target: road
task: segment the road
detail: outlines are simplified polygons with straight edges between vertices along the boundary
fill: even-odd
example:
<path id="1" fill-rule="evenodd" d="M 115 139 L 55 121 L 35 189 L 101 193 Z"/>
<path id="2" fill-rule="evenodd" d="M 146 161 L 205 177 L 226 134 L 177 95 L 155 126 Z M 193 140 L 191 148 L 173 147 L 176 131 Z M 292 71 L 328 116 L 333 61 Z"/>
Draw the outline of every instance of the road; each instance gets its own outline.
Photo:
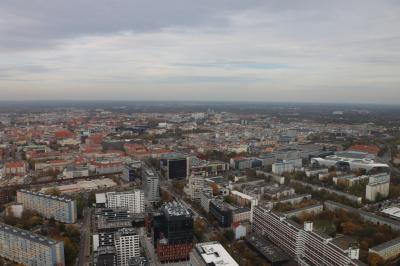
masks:
<path id="1" fill-rule="evenodd" d="M 79 254 L 78 261 L 77 265 L 81 266 L 85 266 L 90 264 L 91 262 L 91 258 L 90 256 L 91 252 L 90 247 L 91 229 L 92 223 L 91 219 L 92 215 L 92 210 L 89 208 L 85 208 L 83 211 L 83 218 L 84 216 L 80 230 L 81 234 L 79 250 Z"/>
<path id="2" fill-rule="evenodd" d="M 147 236 L 144 228 L 141 228 L 140 233 L 141 242 L 144 250 L 146 254 L 146 256 L 149 260 L 149 264 L 157 266 L 161 264 L 158 259 L 158 258 L 155 253 L 154 247 L 151 242 Z"/>

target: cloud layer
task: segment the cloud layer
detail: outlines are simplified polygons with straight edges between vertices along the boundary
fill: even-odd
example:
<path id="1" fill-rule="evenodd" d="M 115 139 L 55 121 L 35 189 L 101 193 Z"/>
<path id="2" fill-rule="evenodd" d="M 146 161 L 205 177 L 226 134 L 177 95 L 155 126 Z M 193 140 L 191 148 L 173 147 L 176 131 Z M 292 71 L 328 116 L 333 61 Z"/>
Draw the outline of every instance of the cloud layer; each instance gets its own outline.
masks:
<path id="1" fill-rule="evenodd" d="M 267 1 L 206 0 L 202 1 L 182 0 L 163 1 L 103 0 L 34 0 L 30 1 L 14 0 L 2 0 L 0 4 L 0 98 L 8 100 L 50 99 L 177 100 L 237 100 L 400 103 L 400 3 L 396 1 L 287 1 L 283 0 Z"/>

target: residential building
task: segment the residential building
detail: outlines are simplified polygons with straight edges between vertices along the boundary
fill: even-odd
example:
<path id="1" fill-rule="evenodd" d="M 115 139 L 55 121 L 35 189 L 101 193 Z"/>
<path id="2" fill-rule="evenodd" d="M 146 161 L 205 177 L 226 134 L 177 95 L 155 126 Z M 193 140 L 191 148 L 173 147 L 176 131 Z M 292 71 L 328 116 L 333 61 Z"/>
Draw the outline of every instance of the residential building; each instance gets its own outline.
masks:
<path id="1" fill-rule="evenodd" d="M 63 174 L 65 179 L 71 179 L 76 178 L 85 177 L 89 176 L 89 169 L 86 167 L 80 166 L 68 165 L 64 170 Z"/>
<path id="2" fill-rule="evenodd" d="M 17 202 L 23 204 L 24 209 L 35 211 L 41 215 L 48 219 L 53 218 L 57 221 L 65 223 L 75 223 L 77 218 L 77 211 L 76 202 L 73 200 L 61 197 L 48 195 L 39 192 L 35 192 L 22 189 L 22 190 L 17 191 Z"/>
<path id="3" fill-rule="evenodd" d="M 153 171 L 149 169 L 145 169 L 143 172 L 144 192 L 146 201 L 151 203 L 156 202 L 160 200 L 159 176 Z"/>
<path id="4" fill-rule="evenodd" d="M 249 208 L 244 207 L 242 208 L 237 208 L 233 210 L 232 211 L 232 223 L 241 222 L 247 221 L 248 223 L 251 219 L 251 209 Z"/>
<path id="5" fill-rule="evenodd" d="M 196 175 L 192 174 L 188 179 L 188 182 L 184 189 L 184 193 L 193 201 L 200 201 L 202 189 L 203 189 L 205 181 L 204 177 L 200 175 Z"/>
<path id="6" fill-rule="evenodd" d="M 211 188 L 208 189 L 204 188 L 201 193 L 200 196 L 200 202 L 203 209 L 206 213 L 208 213 L 210 209 L 209 210 L 210 203 L 213 197 Z"/>
<path id="7" fill-rule="evenodd" d="M 114 240 L 117 258 L 117 266 L 129 266 L 129 260 L 134 257 L 140 256 L 140 240 L 139 235 L 136 229 L 132 228 L 122 228 L 115 233 Z"/>
<path id="8" fill-rule="evenodd" d="M 142 179 L 141 178 L 140 172 L 141 174 L 141 162 L 139 161 L 136 162 L 128 164 L 130 165 L 125 165 L 123 168 L 121 179 L 122 179 L 127 182 L 130 182 Z"/>
<path id="9" fill-rule="evenodd" d="M 281 248 L 301 265 L 324 265 L 328 266 L 365 265 L 358 260 L 359 254 L 359 247 L 351 241 L 345 241 L 345 238 L 339 237 L 334 239 L 320 234 L 313 230 L 313 222 L 305 222 L 303 227 L 282 215 L 272 212 L 269 207 L 257 206 L 254 210 L 252 227 L 258 236 L 268 239 Z"/>
<path id="10" fill-rule="evenodd" d="M 374 253 L 378 255 L 383 259 L 386 261 L 397 257 L 400 255 L 400 238 L 396 238 L 394 239 L 389 241 L 373 247 L 369 249 L 369 253 Z"/>
<path id="11" fill-rule="evenodd" d="M 4 176 L 23 176 L 26 174 L 27 166 L 26 162 L 22 161 L 17 161 L 19 162 L 7 162 L 4 164 L 3 173 L 4 171 Z"/>
<path id="12" fill-rule="evenodd" d="M 294 170 L 302 167 L 302 159 L 300 158 L 296 158 L 298 159 L 291 159 L 279 161 L 275 163 L 272 164 L 272 173 L 279 175 L 280 175 L 286 172 L 293 172 Z"/>
<path id="13" fill-rule="evenodd" d="M 61 266 L 65 265 L 64 258 L 64 245 L 62 241 L 56 241 L 15 227 L 0 223 L 0 256 L 19 264 L 31 266 Z"/>

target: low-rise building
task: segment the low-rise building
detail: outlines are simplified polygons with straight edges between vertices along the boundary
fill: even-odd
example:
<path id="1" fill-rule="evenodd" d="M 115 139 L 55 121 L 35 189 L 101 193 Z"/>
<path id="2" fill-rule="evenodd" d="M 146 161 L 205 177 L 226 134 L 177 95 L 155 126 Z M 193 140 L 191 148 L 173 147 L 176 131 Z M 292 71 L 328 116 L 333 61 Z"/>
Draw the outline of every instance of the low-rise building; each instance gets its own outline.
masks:
<path id="1" fill-rule="evenodd" d="M 76 178 L 85 177 L 89 176 L 89 169 L 86 167 L 80 166 L 68 165 L 64 170 L 63 174 L 65 179 L 71 179 Z"/>
<path id="2" fill-rule="evenodd" d="M 193 250 L 190 254 L 190 265 L 197 266 L 222 265 L 239 266 L 239 265 L 231 256 L 220 243 L 216 242 L 207 242 L 205 243 L 200 243 L 196 244 Z"/>
<path id="3" fill-rule="evenodd" d="M 23 176 L 26 174 L 27 166 L 26 162 L 22 161 L 17 161 L 19 162 L 8 162 L 4 164 L 3 173 L 4 171 L 4 176 Z"/>

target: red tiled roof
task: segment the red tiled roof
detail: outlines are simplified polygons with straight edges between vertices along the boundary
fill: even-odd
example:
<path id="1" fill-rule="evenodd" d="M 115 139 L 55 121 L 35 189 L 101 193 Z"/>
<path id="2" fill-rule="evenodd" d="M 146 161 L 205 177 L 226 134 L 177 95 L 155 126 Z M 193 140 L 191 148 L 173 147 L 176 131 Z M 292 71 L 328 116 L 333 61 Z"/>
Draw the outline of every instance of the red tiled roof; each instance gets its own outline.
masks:
<path id="1" fill-rule="evenodd" d="M 9 162 L 5 163 L 5 168 L 16 168 L 25 167 L 25 162 L 21 161 L 17 162 Z"/>
<path id="2" fill-rule="evenodd" d="M 353 145 L 347 150 L 358 151 L 365 152 L 377 155 L 380 151 L 380 148 L 378 146 L 374 145 Z"/>
<path id="3" fill-rule="evenodd" d="M 57 131 L 54 133 L 56 138 L 69 138 L 73 137 L 73 133 L 71 131 L 65 130 L 60 130 L 62 131 Z"/>

